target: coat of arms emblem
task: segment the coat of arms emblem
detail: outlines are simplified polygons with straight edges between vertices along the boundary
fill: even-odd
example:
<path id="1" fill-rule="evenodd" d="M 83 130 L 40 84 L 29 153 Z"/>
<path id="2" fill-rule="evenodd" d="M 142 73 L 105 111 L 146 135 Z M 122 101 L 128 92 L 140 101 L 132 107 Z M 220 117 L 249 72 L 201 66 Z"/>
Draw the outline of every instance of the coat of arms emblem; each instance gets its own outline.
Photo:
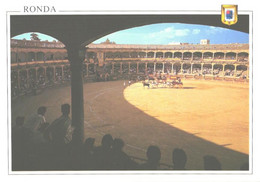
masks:
<path id="1" fill-rule="evenodd" d="M 229 25 L 233 25 L 233 24 L 237 23 L 238 19 L 237 14 L 237 5 L 222 5 L 221 16 L 222 23 Z"/>

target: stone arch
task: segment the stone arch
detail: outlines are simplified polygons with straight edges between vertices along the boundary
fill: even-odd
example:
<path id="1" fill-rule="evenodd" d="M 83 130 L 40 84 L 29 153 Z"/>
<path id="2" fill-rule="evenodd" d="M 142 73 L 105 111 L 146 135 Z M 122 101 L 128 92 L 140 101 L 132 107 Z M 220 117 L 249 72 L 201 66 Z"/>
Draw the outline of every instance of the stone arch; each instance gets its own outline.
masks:
<path id="1" fill-rule="evenodd" d="M 163 52 L 156 52 L 156 58 L 163 58 L 164 54 Z"/>
<path id="2" fill-rule="evenodd" d="M 172 58 L 173 57 L 173 53 L 171 52 L 165 52 L 165 58 Z"/>
<path id="3" fill-rule="evenodd" d="M 148 62 L 147 65 L 147 73 L 149 74 L 153 74 L 154 70 L 154 63 L 152 62 Z"/>
<path id="4" fill-rule="evenodd" d="M 17 57 L 18 57 L 16 52 L 11 52 L 11 63 L 15 63 L 18 62 Z"/>
<path id="5" fill-rule="evenodd" d="M 18 60 L 16 61 L 21 62 L 26 62 L 27 60 L 27 54 L 24 52 L 18 52 Z"/>
<path id="6" fill-rule="evenodd" d="M 183 55 L 183 59 L 186 60 L 190 60 L 192 57 L 192 52 L 184 52 Z"/>
<path id="7" fill-rule="evenodd" d="M 35 52 L 28 52 L 28 61 L 35 61 L 36 59 Z"/>
<path id="8" fill-rule="evenodd" d="M 177 62 L 178 63 L 174 63 L 173 66 L 173 73 L 174 75 L 178 75 L 181 71 L 181 63 Z"/>
<path id="9" fill-rule="evenodd" d="M 141 58 L 145 58 L 146 56 L 146 52 L 138 52 L 138 57 Z"/>
<path id="10" fill-rule="evenodd" d="M 211 52 L 204 52 L 203 55 L 203 59 L 213 59 L 213 53 Z"/>
<path id="11" fill-rule="evenodd" d="M 130 52 L 130 57 L 133 58 L 138 58 L 138 54 L 135 50 L 134 52 Z"/>
<path id="12" fill-rule="evenodd" d="M 234 52 L 227 52 L 226 55 L 226 59 L 231 60 L 235 60 L 236 59 L 236 55 L 238 55 Z"/>
<path id="13" fill-rule="evenodd" d="M 242 52 L 238 53 L 238 61 L 243 62 L 247 62 L 248 60 L 249 54 L 246 52 Z"/>
<path id="14" fill-rule="evenodd" d="M 153 52 L 148 52 L 147 54 L 147 58 L 154 58 L 155 53 Z"/>
<path id="15" fill-rule="evenodd" d="M 145 74 L 145 67 L 146 69 L 145 63 L 141 62 L 137 63 L 139 64 L 138 67 L 138 73 Z"/>
<path id="16" fill-rule="evenodd" d="M 178 58 L 181 59 L 183 54 L 182 52 L 174 52 L 174 58 Z"/>
<path id="17" fill-rule="evenodd" d="M 127 62 L 123 62 L 122 65 L 122 73 L 124 74 L 128 74 L 129 72 L 129 64 Z"/>
<path id="18" fill-rule="evenodd" d="M 224 59 L 224 53 L 222 52 L 215 52 L 214 55 L 214 59 Z"/>
<path id="19" fill-rule="evenodd" d="M 194 52 L 193 54 L 193 58 L 194 60 L 198 60 L 202 59 L 202 52 Z"/>
<path id="20" fill-rule="evenodd" d="M 36 60 L 39 61 L 43 61 L 45 58 L 45 54 L 42 52 L 37 52 L 36 55 Z"/>

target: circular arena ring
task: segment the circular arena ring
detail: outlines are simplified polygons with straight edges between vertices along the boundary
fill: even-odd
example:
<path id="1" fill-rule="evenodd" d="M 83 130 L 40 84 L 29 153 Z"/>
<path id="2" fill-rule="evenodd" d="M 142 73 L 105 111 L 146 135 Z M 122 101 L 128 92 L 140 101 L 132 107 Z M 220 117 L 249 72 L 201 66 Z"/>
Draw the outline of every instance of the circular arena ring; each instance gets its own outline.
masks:
<path id="1" fill-rule="evenodd" d="M 101 139 L 103 135 L 109 133 L 115 138 L 122 138 L 125 142 L 125 146 L 124 151 L 131 156 L 146 159 L 146 150 L 149 145 L 156 145 L 160 148 L 162 155 L 161 162 L 167 164 L 172 165 L 172 152 L 174 148 L 182 148 L 186 153 L 188 158 L 186 168 L 192 170 L 203 170 L 203 155 L 212 155 L 217 157 L 221 163 L 224 170 L 239 170 L 240 166 L 249 160 L 249 85 L 247 82 L 243 83 L 220 81 L 204 80 L 183 80 L 183 88 L 177 88 L 149 89 L 140 82 L 125 86 L 124 81 L 102 82 L 84 84 L 85 138 L 92 137 L 96 139 L 95 145 L 100 145 Z M 21 115 L 27 117 L 34 113 L 38 107 L 42 105 L 47 106 L 46 121 L 51 122 L 56 118 L 60 116 L 60 105 L 66 103 L 71 103 L 70 90 L 70 86 L 62 86 L 57 88 L 49 88 L 37 95 L 20 97 L 12 102 L 12 118 Z"/>

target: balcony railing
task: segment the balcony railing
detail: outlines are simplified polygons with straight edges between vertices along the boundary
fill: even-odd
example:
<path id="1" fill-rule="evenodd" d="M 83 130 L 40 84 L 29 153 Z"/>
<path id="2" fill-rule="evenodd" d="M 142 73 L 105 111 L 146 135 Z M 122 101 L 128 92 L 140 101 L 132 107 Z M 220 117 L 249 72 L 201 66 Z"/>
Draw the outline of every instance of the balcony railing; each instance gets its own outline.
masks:
<path id="1" fill-rule="evenodd" d="M 65 45 L 60 42 L 55 42 L 39 41 L 35 41 L 21 40 L 11 39 L 11 47 L 16 47 L 35 48 L 33 47 L 40 48 L 65 48 Z"/>

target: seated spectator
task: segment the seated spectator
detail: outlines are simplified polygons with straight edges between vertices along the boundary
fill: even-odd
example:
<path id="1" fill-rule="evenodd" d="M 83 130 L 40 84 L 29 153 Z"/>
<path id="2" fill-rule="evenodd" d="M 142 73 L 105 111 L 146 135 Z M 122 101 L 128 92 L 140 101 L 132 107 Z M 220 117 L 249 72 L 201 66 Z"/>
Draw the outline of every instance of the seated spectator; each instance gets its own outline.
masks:
<path id="1" fill-rule="evenodd" d="M 93 138 L 87 138 L 85 141 L 84 145 L 83 146 L 83 150 L 81 164 L 81 168 L 84 169 L 92 169 L 94 165 L 93 154 L 94 156 L 94 147 L 95 139 Z"/>
<path id="2" fill-rule="evenodd" d="M 62 145 L 70 142 L 72 138 L 72 133 L 73 131 L 69 128 L 72 128 L 71 124 L 71 120 L 69 116 L 70 112 L 70 105 L 68 104 L 63 104 L 61 107 L 61 109 L 62 115 L 54 121 L 51 124 L 48 128 L 48 131 L 50 139 L 54 144 L 60 144 Z"/>
<path id="3" fill-rule="evenodd" d="M 174 148 L 172 155 L 173 169 L 176 170 L 186 170 L 185 167 L 187 161 L 187 157 L 185 151 L 182 149 L 176 148 L 175 150 Z"/>
<path id="4" fill-rule="evenodd" d="M 113 139 L 111 135 L 109 134 L 105 134 L 102 139 L 101 146 L 97 147 L 94 151 L 94 156 L 95 164 L 94 169 L 104 170 L 105 169 L 112 169 L 112 153 L 111 148 L 112 150 Z"/>
<path id="5" fill-rule="evenodd" d="M 221 170 L 221 164 L 216 157 L 208 155 L 207 155 L 203 157 L 204 163 L 204 169 L 207 170 Z"/>
<path id="6" fill-rule="evenodd" d="M 149 146 L 146 153 L 147 158 L 147 162 L 143 164 L 141 164 L 140 168 L 146 170 L 154 170 L 158 169 L 159 165 L 159 162 L 161 158 L 161 153 L 159 147 L 155 146 Z"/>
<path id="7" fill-rule="evenodd" d="M 16 120 L 16 124 L 12 129 L 12 169 L 15 170 L 23 170 L 26 168 L 26 164 L 29 150 L 30 139 L 32 135 L 31 131 L 22 125 L 24 125 L 24 117 L 17 117 Z"/>
<path id="8" fill-rule="evenodd" d="M 29 139 L 31 138 L 32 134 L 30 130 L 25 127 L 24 126 L 24 119 L 26 118 L 20 116 L 16 118 L 16 124 L 12 129 L 12 141 L 13 147 L 15 147 L 19 146 L 19 148 L 23 148 L 24 146 L 24 144 L 29 143 Z"/>
<path id="9" fill-rule="evenodd" d="M 123 150 L 124 145 L 124 141 L 122 139 L 116 138 L 113 143 L 112 148 L 113 167 L 113 169 L 120 170 L 135 169 L 137 166 L 137 164 L 132 160 L 130 158 Z"/>
<path id="10" fill-rule="evenodd" d="M 48 139 L 46 138 L 46 134 L 45 134 L 47 127 L 48 129 L 49 123 L 45 123 L 43 124 L 42 124 L 40 128 L 38 130 L 33 132 L 32 141 L 33 144 L 42 144 L 48 142 Z"/>
<path id="11" fill-rule="evenodd" d="M 45 116 L 44 116 L 47 110 L 48 109 L 44 106 L 42 106 L 38 108 L 37 113 L 32 115 L 33 116 L 30 116 L 28 120 L 25 124 L 25 128 L 26 127 L 32 131 L 33 132 L 39 130 L 41 126 L 45 123 L 46 123 Z"/>

